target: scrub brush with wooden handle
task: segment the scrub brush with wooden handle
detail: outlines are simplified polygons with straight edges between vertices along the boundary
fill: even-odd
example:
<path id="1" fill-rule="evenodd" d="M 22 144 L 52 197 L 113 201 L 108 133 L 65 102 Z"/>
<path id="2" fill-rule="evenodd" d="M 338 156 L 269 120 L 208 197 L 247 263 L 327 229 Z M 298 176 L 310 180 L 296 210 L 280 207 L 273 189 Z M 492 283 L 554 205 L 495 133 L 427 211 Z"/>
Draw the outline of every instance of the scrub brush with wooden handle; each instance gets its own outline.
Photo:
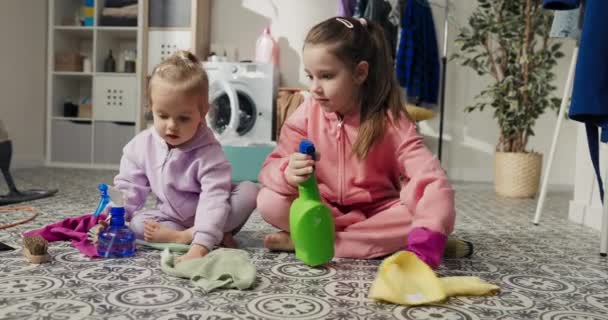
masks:
<path id="1" fill-rule="evenodd" d="M 27 236 L 23 238 L 24 250 L 24 254 L 30 263 L 39 264 L 47 262 L 51 260 L 48 251 L 48 241 L 39 235 L 35 235 L 31 236 Z"/>

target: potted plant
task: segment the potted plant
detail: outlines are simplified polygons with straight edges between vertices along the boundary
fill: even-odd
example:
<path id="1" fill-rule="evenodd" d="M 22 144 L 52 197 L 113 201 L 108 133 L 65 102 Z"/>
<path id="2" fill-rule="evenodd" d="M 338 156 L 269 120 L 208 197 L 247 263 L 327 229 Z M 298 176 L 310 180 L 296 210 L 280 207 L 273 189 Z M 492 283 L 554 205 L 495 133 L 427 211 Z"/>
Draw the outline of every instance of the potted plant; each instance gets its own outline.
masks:
<path id="1" fill-rule="evenodd" d="M 556 88 L 552 83 L 555 78 L 552 69 L 563 55 L 560 43 L 550 44 L 549 37 L 552 19 L 552 12 L 542 9 L 542 0 L 477 0 L 478 5 L 468 21 L 469 26 L 460 29 L 456 41 L 460 49 L 452 58 L 460 61 L 461 65 L 469 67 L 476 71 L 479 76 L 489 75 L 494 79 L 477 97 L 474 105 L 466 107 L 464 111 L 471 112 L 477 110 L 482 111 L 487 107 L 492 108 L 500 130 L 500 137 L 496 147 L 495 160 L 495 190 L 500 195 L 511 197 L 532 197 L 537 193 L 542 164 L 542 155 L 527 149 L 529 138 L 535 134 L 533 130 L 536 120 L 548 109 L 558 110 L 560 100 L 550 95 Z"/>

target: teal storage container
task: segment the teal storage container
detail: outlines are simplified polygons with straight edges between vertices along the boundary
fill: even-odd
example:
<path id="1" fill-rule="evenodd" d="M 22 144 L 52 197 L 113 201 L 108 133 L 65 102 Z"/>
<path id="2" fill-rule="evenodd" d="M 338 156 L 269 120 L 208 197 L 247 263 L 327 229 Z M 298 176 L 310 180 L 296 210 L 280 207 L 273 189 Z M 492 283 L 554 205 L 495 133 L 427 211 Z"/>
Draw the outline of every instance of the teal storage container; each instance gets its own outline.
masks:
<path id="1" fill-rule="evenodd" d="M 233 181 L 251 181 L 258 182 L 258 175 L 263 164 L 266 158 L 275 147 L 272 145 L 257 145 L 253 146 L 223 146 L 224 153 L 232 166 L 232 173 Z"/>

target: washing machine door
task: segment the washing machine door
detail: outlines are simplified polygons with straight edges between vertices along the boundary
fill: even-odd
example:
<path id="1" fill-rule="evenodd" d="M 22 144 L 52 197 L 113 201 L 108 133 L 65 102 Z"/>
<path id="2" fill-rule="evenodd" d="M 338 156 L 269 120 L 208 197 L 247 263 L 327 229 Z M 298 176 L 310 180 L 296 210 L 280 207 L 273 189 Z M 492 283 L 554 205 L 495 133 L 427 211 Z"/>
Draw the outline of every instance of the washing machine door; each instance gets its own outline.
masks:
<path id="1" fill-rule="evenodd" d="M 223 139 L 237 136 L 237 132 L 239 113 L 239 103 L 236 90 L 231 86 L 229 82 L 224 79 L 217 79 L 209 84 L 209 103 L 210 107 L 206 118 L 208 126 L 212 129 L 218 138 Z"/>
<path id="2" fill-rule="evenodd" d="M 251 95 L 244 90 L 239 90 L 232 83 L 222 80 L 210 86 L 210 109 L 207 118 L 208 125 L 222 141 L 228 141 L 227 139 L 241 137 L 253 130 L 257 117 L 257 108 Z"/>

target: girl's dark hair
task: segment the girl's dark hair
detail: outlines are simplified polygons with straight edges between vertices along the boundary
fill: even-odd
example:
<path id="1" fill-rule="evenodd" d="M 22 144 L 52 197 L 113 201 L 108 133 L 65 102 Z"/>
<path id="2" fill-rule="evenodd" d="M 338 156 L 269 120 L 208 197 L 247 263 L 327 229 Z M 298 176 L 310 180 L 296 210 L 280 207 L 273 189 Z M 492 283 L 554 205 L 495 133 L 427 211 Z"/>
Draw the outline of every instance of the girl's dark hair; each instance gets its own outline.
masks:
<path id="1" fill-rule="evenodd" d="M 395 120 L 403 116 L 409 118 L 395 74 L 392 55 L 382 27 L 376 22 L 347 17 L 335 17 L 326 20 L 316 25 L 310 30 L 305 39 L 304 45 L 325 45 L 330 52 L 354 70 L 360 62 L 365 61 L 369 64 L 369 70 L 367 78 L 363 83 L 360 95 L 361 105 L 361 125 L 358 137 L 353 146 L 353 151 L 360 159 L 365 157 L 374 143 L 383 136 L 387 125 L 389 112 L 393 114 Z"/>

